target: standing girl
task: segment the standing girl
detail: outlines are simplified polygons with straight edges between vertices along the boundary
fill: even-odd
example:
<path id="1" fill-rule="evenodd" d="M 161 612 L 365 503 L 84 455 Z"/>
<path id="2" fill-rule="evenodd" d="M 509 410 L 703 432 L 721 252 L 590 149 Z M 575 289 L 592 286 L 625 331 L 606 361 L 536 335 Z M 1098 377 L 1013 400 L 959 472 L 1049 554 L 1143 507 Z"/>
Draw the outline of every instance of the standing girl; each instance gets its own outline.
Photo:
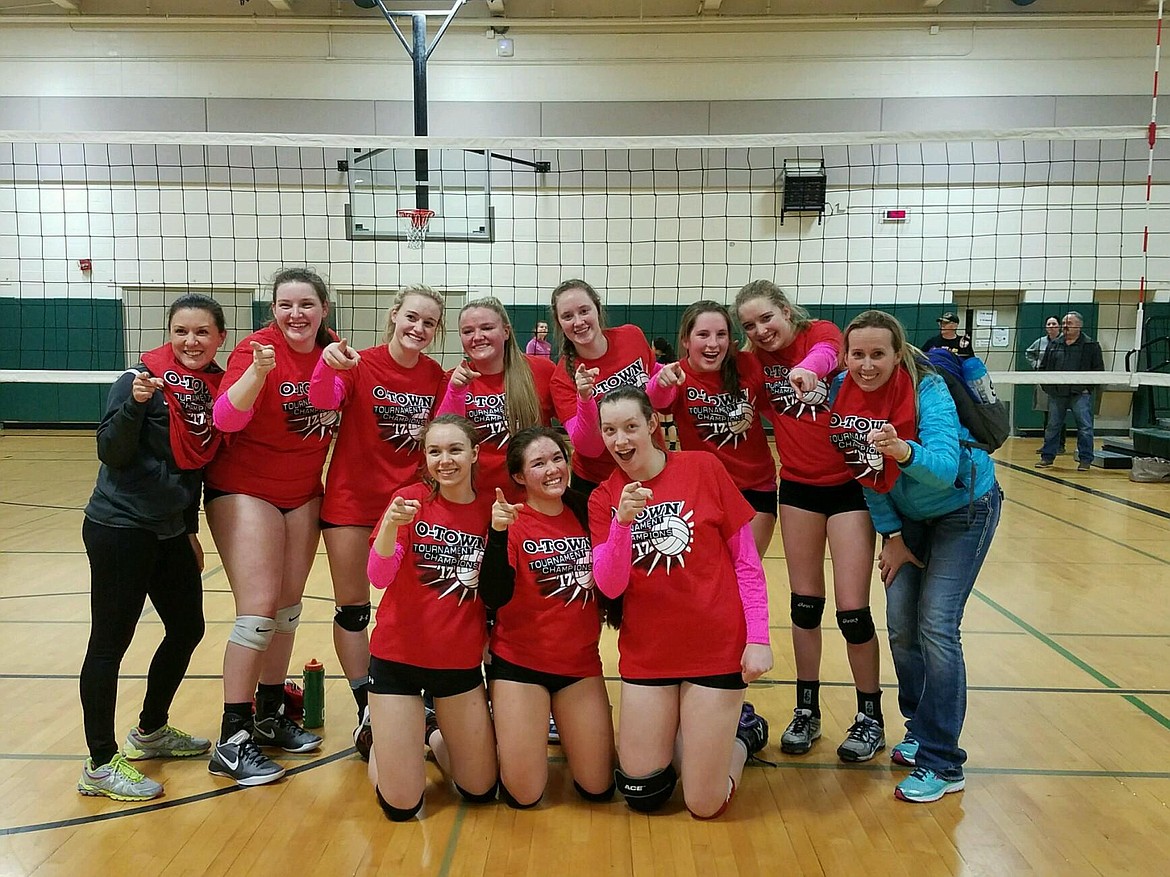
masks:
<path id="1" fill-rule="evenodd" d="M 562 355 L 552 380 L 552 394 L 558 418 L 565 422 L 577 413 L 579 404 L 603 397 L 607 392 L 621 386 L 644 387 L 657 370 L 655 355 L 641 330 L 631 324 L 606 329 L 601 301 L 597 292 L 584 280 L 574 279 L 563 282 L 552 293 L 551 309 Z M 614 471 L 615 464 L 602 445 L 581 444 L 573 434 L 572 487 L 587 495 Z M 665 446 L 660 430 L 655 436 L 660 446 Z"/>
<path id="2" fill-rule="evenodd" d="M 765 579 L 750 527 L 753 512 L 716 458 L 704 452 L 665 452 L 652 441 L 659 420 L 643 390 L 623 386 L 606 395 L 600 406 L 602 435 L 619 468 L 591 494 L 589 511 L 597 586 L 609 597 L 625 596 L 619 642 L 621 685 L 618 786 L 631 808 L 648 813 L 666 804 L 681 773 L 686 806 L 695 818 L 713 818 L 725 812 L 748 758 L 766 745 L 768 724 L 743 701 L 745 686 L 771 668 Z M 679 740 L 678 771 L 672 761 Z"/>
<path id="3" fill-rule="evenodd" d="M 212 403 L 223 373 L 213 359 L 226 337 L 223 309 L 212 298 L 190 293 L 174 301 L 168 315 L 169 342 L 142 355 L 140 364 L 124 373 L 113 385 L 96 438 L 101 466 L 95 488 L 86 507 L 82 533 L 91 571 L 91 632 L 79 683 L 89 755 L 77 785 L 79 793 L 125 801 L 147 800 L 162 794 L 163 785 L 142 775 L 127 759 L 194 756 L 206 752 L 211 744 L 168 725 L 168 711 L 204 629 L 201 578 L 204 557 L 197 536 L 202 470 L 219 447 L 219 435 L 211 426 Z M 147 595 L 164 626 L 164 636 L 150 664 L 142 713 L 119 753 L 114 728 L 118 676 L 121 661 L 132 640 Z"/>
<path id="4" fill-rule="evenodd" d="M 776 465 L 759 417 L 761 406 L 769 408 L 758 359 L 738 354 L 731 338 L 731 317 L 724 305 L 712 301 L 698 301 L 687 308 L 680 323 L 679 345 L 685 358 L 663 367 L 648 389 L 656 409 L 669 411 L 674 417 L 682 450 L 705 450 L 715 454 L 755 512 L 751 525 L 758 554 L 763 557 L 775 530 L 777 500 Z"/>
<path id="5" fill-rule="evenodd" d="M 433 747 L 437 762 L 466 800 L 480 804 L 495 799 L 498 772 L 495 740 L 480 666 L 486 641 L 486 613 L 477 591 L 493 498 L 475 490 L 476 430 L 468 420 L 452 415 L 441 415 L 433 420 L 422 436 L 428 483 L 407 486 L 396 493 L 377 526 L 369 555 L 368 574 L 373 586 L 387 590 L 380 603 L 371 644 L 370 675 L 373 742 L 369 771 L 380 806 L 392 821 L 408 821 L 421 810 L 426 782 L 425 761 L 419 741 L 428 737 L 421 694 L 424 689 L 434 697 L 437 722 L 445 745 Z"/>
<path id="6" fill-rule="evenodd" d="M 868 311 L 852 320 L 845 332 L 847 374 L 833 406 L 833 438 L 864 488 L 873 523 L 884 539 L 878 565 L 887 591 L 887 618 L 891 649 L 899 684 L 899 705 L 907 721 L 907 735 L 892 751 L 893 761 L 916 769 L 896 787 L 895 797 L 907 802 L 930 802 L 963 789 L 966 754 L 958 743 L 966 712 L 967 688 L 960 629 L 965 605 L 987 554 L 1000 518 L 1002 495 L 989 454 L 971 445 L 972 436 L 960 422 L 945 382 L 917 359 L 900 323 L 886 312 Z"/>
<path id="7" fill-rule="evenodd" d="M 366 572 L 371 532 L 392 495 L 403 486 L 418 479 L 422 461 L 421 434 L 436 404 L 443 378 L 443 368 L 424 352 L 442 330 L 444 305 L 441 295 L 425 286 L 408 286 L 399 291 L 389 311 L 384 344 L 357 353 L 343 341 L 328 345 L 315 368 L 309 390 L 309 399 L 317 410 L 343 410 L 344 416 L 329 468 L 321 511 L 321 523 L 335 597 L 333 636 L 336 652 L 355 698 L 358 718 L 353 741 L 364 758 L 369 756 L 370 738 L 368 719 L 370 590 Z"/>
<path id="8" fill-rule="evenodd" d="M 209 771 L 247 786 L 265 784 L 281 777 L 285 770 L 259 752 L 260 744 L 298 753 L 316 749 L 322 740 L 284 716 L 283 691 L 304 589 L 318 543 L 322 471 L 337 415 L 315 409 L 308 398 L 309 380 L 324 347 L 334 340 L 324 323 L 329 310 L 327 287 L 315 272 L 299 268 L 282 270 L 273 281 L 273 323 L 245 338 L 233 351 L 214 412 L 216 426 L 228 435 L 224 447 L 207 471 L 206 512 L 234 597 L 237 617 L 224 653 L 224 709 L 220 738 L 209 763 Z"/>
<path id="9" fill-rule="evenodd" d="M 824 552 L 827 541 L 832 560 L 837 623 L 845 640 L 857 696 L 857 715 L 837 753 L 843 761 L 867 761 L 885 746 L 879 675 L 879 651 L 870 605 L 870 580 L 875 538 L 862 492 L 829 439 L 828 383 L 839 367 L 842 346 L 840 329 L 828 321 L 814 320 L 770 281 L 756 280 L 741 288 L 734 302 L 740 322 L 763 369 L 765 383 L 775 415 L 773 432 L 780 461 L 779 518 L 791 591 L 792 636 L 797 670 L 797 702 L 793 718 L 780 741 L 783 753 L 804 754 L 821 734 L 819 683 L 822 644 L 821 620 L 825 604 Z"/>
<path id="10" fill-rule="evenodd" d="M 613 727 L 598 646 L 602 614 L 592 574 L 592 559 L 584 497 L 569 490 L 569 453 L 561 434 L 547 427 L 532 427 L 514 435 L 507 453 L 508 474 L 525 490 L 525 503 L 511 504 L 497 488 L 479 590 L 486 607 L 498 611 L 491 635 L 487 672 L 499 749 L 502 799 L 519 810 L 535 806 L 544 793 L 548 775 L 546 733 L 550 704 L 578 794 L 590 801 L 607 801 L 613 796 Z"/>

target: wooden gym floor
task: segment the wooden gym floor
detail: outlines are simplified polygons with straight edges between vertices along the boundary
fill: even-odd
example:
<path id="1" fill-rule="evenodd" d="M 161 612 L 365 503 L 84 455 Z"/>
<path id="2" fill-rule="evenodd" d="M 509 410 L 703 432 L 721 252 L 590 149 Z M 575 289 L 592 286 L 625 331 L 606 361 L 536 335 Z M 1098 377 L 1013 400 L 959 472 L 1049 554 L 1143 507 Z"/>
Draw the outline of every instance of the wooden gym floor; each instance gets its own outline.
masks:
<path id="1" fill-rule="evenodd" d="M 85 755 L 76 680 L 88 633 L 88 572 L 79 529 L 96 470 L 92 432 L 9 432 L 0 441 L 0 875 L 150 874 L 360 875 L 614 874 L 1003 875 L 1166 874 L 1170 852 L 1170 485 L 1133 485 L 1122 471 L 1076 472 L 1072 457 L 1059 457 L 1055 470 L 1034 471 L 1036 440 L 1014 439 L 997 454 L 1007 499 L 1000 529 L 967 611 L 964 632 L 970 684 L 967 790 L 932 805 L 906 805 L 891 796 L 899 776 L 884 753 L 869 764 L 843 767 L 833 753 L 855 711 L 843 644 L 827 629 L 823 673 L 824 737 L 806 757 L 783 757 L 775 744 L 791 712 L 794 674 L 788 635 L 786 578 L 778 537 L 768 555 L 776 667 L 748 696 L 772 725 L 772 741 L 763 754 L 779 766 L 749 766 L 731 811 L 715 823 L 694 822 L 677 799 L 656 817 L 631 814 L 622 802 L 591 806 L 576 798 L 556 747 L 546 802 L 534 812 L 464 805 L 433 771 L 423 820 L 395 826 L 382 817 L 351 744 L 352 702 L 331 647 L 331 591 L 323 555 L 312 571 L 294 661 L 320 657 L 330 671 L 325 744 L 320 754 L 284 757 L 290 776 L 273 786 L 244 791 L 206 773 L 206 760 L 146 762 L 147 773 L 167 785 L 164 799 L 133 806 L 78 796 L 74 786 Z M 227 583 L 209 537 L 205 536 L 207 633 L 171 713 L 175 725 L 211 738 L 219 727 L 221 649 L 234 618 Z M 120 734 L 135 722 L 143 693 L 145 669 L 162 630 L 148 606 L 123 668 L 118 714 Z M 881 632 L 890 746 L 900 737 L 894 678 Z M 613 638 L 603 642 L 607 673 L 616 672 Z M 883 618 L 882 588 L 874 586 L 875 616 Z"/>

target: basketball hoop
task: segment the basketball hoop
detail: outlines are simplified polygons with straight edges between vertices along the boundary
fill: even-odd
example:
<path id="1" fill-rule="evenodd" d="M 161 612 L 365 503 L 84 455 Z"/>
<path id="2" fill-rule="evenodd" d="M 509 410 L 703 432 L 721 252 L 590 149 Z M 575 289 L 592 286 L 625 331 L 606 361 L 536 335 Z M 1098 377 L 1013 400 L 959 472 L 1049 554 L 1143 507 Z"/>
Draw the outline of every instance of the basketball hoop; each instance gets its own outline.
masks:
<path id="1" fill-rule="evenodd" d="M 396 210 L 410 249 L 421 249 L 425 241 L 430 219 L 436 214 L 431 209 L 404 208 Z"/>

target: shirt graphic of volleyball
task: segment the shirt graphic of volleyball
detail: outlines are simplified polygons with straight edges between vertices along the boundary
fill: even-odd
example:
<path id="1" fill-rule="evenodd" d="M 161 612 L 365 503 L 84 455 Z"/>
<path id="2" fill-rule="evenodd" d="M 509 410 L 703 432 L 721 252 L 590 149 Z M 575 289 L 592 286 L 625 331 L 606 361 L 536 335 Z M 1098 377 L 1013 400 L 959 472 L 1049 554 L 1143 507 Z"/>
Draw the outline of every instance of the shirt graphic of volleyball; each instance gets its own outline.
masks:
<path id="1" fill-rule="evenodd" d="M 322 410 L 315 408 L 308 399 L 308 381 L 293 382 L 286 381 L 279 384 L 278 393 L 282 400 L 281 407 L 284 411 L 289 431 L 304 438 L 325 439 L 335 432 L 341 417 L 340 412 L 335 410 Z"/>
<path id="2" fill-rule="evenodd" d="M 755 418 L 755 406 L 747 388 L 741 389 L 738 396 L 728 393 L 710 394 L 701 387 L 687 386 L 685 390 L 688 410 L 697 431 L 704 441 L 709 442 L 721 448 L 728 445 L 735 448 L 743 441 Z"/>
<path id="3" fill-rule="evenodd" d="M 527 539 L 521 544 L 521 548 L 542 595 L 549 599 L 561 599 L 567 606 L 579 598 L 582 605 L 589 603 L 595 596 L 595 584 L 592 568 L 592 550 L 590 540 L 586 537 L 563 536 L 554 538 L 536 539 Z"/>
<path id="4" fill-rule="evenodd" d="M 372 390 L 372 396 L 376 400 L 372 410 L 381 440 L 393 444 L 398 451 L 413 451 L 419 447 L 423 431 L 435 401 L 435 396 L 394 391 L 376 385 Z"/>
<path id="5" fill-rule="evenodd" d="M 774 408 L 777 413 L 800 419 L 807 413 L 812 420 L 816 421 L 818 412 L 827 412 L 829 408 L 828 400 L 830 388 L 826 379 L 820 379 L 812 390 L 805 392 L 803 400 L 798 397 L 795 389 L 789 384 L 788 378 L 792 368 L 781 365 L 766 365 L 764 368 L 765 384 Z"/>
<path id="6" fill-rule="evenodd" d="M 476 600 L 485 536 L 467 533 L 435 523 L 419 520 L 414 523 L 414 540 L 411 545 L 422 584 L 438 591 L 439 600 L 457 594 L 460 606 L 465 600 Z"/>
<path id="7" fill-rule="evenodd" d="M 506 398 L 504 393 L 472 395 L 468 400 L 466 414 L 467 418 L 475 426 L 479 443 L 491 442 L 496 448 L 504 448 L 510 440 L 510 433 L 506 417 Z"/>
<path id="8" fill-rule="evenodd" d="M 634 565 L 645 564 L 647 574 L 651 573 L 662 562 L 668 574 L 673 563 L 685 568 L 685 555 L 691 552 L 694 537 L 693 510 L 685 510 L 686 501 L 668 501 L 647 506 L 638 514 L 632 526 L 631 536 Z"/>

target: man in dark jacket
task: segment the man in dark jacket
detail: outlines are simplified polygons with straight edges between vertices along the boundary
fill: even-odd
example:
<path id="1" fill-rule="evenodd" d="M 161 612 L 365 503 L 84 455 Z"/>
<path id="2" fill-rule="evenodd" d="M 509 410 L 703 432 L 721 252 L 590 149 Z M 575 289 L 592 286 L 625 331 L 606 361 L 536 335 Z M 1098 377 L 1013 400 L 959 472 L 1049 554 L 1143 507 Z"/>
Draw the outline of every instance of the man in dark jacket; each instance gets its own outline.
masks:
<path id="1" fill-rule="evenodd" d="M 1095 385 L 1042 385 L 1043 390 L 1048 396 L 1048 419 L 1037 468 L 1051 468 L 1060 445 L 1066 413 L 1071 407 L 1076 422 L 1078 471 L 1089 471 L 1093 458 L 1093 398 Z M 1072 371 L 1104 371 L 1103 357 L 1100 345 L 1083 333 L 1083 317 L 1074 311 L 1065 315 L 1062 321 L 1063 337 L 1049 343 L 1040 364 L 1041 371 L 1065 372 Z"/>

